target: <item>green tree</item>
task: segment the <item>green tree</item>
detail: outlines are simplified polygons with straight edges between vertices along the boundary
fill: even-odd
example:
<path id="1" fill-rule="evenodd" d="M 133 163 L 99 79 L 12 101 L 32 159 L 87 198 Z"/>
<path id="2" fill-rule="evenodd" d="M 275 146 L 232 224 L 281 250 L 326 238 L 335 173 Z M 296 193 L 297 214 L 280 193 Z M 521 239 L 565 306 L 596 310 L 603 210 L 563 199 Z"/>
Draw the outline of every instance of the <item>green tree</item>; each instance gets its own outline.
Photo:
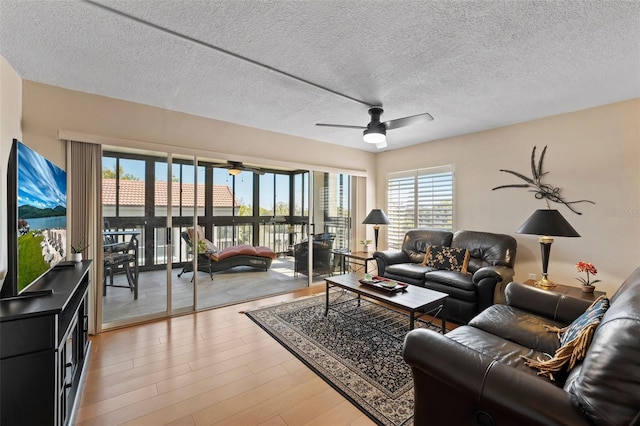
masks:
<path id="1" fill-rule="evenodd" d="M 289 204 L 281 201 L 276 204 L 276 211 L 275 215 L 278 216 L 289 216 L 290 214 Z"/>
<path id="2" fill-rule="evenodd" d="M 265 207 L 260 207 L 259 210 L 259 215 L 262 216 L 271 216 L 273 215 L 273 211 L 271 209 L 263 208 Z"/>
<path id="3" fill-rule="evenodd" d="M 243 204 L 239 206 L 238 216 L 252 216 L 253 214 L 253 209 L 251 205 L 247 205 Z"/>
<path id="4" fill-rule="evenodd" d="M 121 180 L 134 180 L 138 182 L 139 178 L 129 173 L 125 173 L 123 167 L 119 166 L 118 170 L 118 174 Z M 116 179 L 116 174 L 115 167 L 113 168 L 104 168 L 102 173 L 104 179 Z"/>

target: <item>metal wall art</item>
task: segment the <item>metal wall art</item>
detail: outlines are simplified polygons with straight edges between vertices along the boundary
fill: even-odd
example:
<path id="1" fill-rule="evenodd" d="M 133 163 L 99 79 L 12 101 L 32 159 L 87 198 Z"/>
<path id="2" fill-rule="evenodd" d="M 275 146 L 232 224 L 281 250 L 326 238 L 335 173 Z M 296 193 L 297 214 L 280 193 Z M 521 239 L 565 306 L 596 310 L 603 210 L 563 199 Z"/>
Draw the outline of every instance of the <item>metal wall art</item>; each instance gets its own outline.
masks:
<path id="1" fill-rule="evenodd" d="M 549 172 L 543 172 L 543 162 L 547 147 L 545 146 L 541 154 L 537 166 L 535 157 L 536 151 L 535 145 L 531 155 L 531 169 L 533 177 L 530 178 L 520 173 L 510 170 L 500 169 L 500 171 L 508 173 L 518 177 L 527 183 L 517 184 L 502 185 L 491 189 L 494 190 L 508 188 L 530 188 L 528 192 L 534 192 L 536 199 L 544 199 L 549 207 L 549 201 L 560 203 L 565 205 L 573 212 L 579 215 L 583 214 L 575 209 L 573 205 L 579 203 L 588 203 L 595 204 L 593 201 L 587 200 L 566 201 L 560 194 L 560 189 L 549 184 L 542 183 L 542 178 Z"/>

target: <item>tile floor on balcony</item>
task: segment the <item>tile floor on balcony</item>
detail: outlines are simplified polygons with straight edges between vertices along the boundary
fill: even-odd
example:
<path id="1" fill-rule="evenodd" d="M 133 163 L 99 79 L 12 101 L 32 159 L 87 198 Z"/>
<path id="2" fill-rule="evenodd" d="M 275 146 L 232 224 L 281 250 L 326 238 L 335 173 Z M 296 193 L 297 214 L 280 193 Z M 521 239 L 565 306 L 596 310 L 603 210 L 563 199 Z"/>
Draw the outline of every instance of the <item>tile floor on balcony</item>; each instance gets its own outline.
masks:
<path id="1" fill-rule="evenodd" d="M 213 274 L 213 281 L 206 272 L 198 272 L 198 309 L 223 306 L 288 292 L 307 287 L 307 276 L 300 274 L 294 276 L 293 257 L 280 257 L 275 259 L 268 271 L 245 267 L 237 267 Z M 126 288 L 108 287 L 106 296 L 103 297 L 103 323 L 109 323 L 134 317 L 164 312 L 167 298 L 166 290 L 167 270 L 140 272 L 138 300 L 134 300 L 133 292 Z M 172 270 L 172 304 L 174 308 L 190 306 L 193 302 L 192 272 L 177 276 L 183 269 L 179 267 Z M 117 274 L 114 279 L 115 285 L 127 285 L 125 274 Z M 322 284 L 325 276 L 316 276 L 313 283 Z"/>

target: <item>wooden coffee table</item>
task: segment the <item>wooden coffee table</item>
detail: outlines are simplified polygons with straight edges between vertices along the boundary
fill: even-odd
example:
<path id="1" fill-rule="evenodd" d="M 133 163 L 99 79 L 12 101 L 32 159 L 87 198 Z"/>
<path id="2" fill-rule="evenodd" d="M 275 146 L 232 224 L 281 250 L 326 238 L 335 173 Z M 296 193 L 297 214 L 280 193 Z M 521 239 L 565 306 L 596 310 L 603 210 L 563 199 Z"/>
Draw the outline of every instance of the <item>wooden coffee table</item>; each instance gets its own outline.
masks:
<path id="1" fill-rule="evenodd" d="M 392 293 L 366 285 L 362 284 L 358 281 L 364 277 L 358 274 L 346 274 L 326 278 L 326 297 L 325 316 L 328 316 L 329 304 L 329 291 L 331 287 L 338 287 L 357 294 L 359 299 L 362 296 L 390 305 L 403 311 L 407 311 L 409 315 L 409 329 L 413 330 L 415 320 L 427 314 L 436 313 L 431 315 L 435 317 L 442 311 L 448 294 L 416 286 L 410 284 L 405 291 Z M 443 335 L 446 331 L 446 322 L 443 316 L 441 330 Z"/>

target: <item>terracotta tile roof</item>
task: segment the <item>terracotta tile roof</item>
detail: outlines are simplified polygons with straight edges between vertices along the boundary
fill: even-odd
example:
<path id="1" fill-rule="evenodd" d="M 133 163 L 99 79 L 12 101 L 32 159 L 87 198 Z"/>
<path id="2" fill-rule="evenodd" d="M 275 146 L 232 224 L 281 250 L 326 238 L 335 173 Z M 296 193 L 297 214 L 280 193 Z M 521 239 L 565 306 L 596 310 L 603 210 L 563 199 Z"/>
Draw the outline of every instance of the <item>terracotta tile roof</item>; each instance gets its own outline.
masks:
<path id="1" fill-rule="evenodd" d="M 119 201 L 121 206 L 144 206 L 145 194 L 145 182 L 133 180 L 120 180 L 120 199 Z M 232 207 L 234 200 L 237 207 L 240 203 L 234 198 L 230 187 L 226 185 L 213 185 L 213 201 L 214 207 Z M 103 205 L 115 205 L 116 201 L 116 183 L 115 179 L 102 179 L 102 191 Z M 155 181 L 155 206 L 167 206 L 167 181 Z M 194 206 L 194 183 L 183 183 L 182 188 L 183 194 L 182 205 L 188 207 Z M 172 205 L 176 206 L 180 205 L 180 184 L 177 182 L 172 182 Z M 205 187 L 204 184 L 198 184 L 198 206 L 203 208 L 204 204 Z"/>

